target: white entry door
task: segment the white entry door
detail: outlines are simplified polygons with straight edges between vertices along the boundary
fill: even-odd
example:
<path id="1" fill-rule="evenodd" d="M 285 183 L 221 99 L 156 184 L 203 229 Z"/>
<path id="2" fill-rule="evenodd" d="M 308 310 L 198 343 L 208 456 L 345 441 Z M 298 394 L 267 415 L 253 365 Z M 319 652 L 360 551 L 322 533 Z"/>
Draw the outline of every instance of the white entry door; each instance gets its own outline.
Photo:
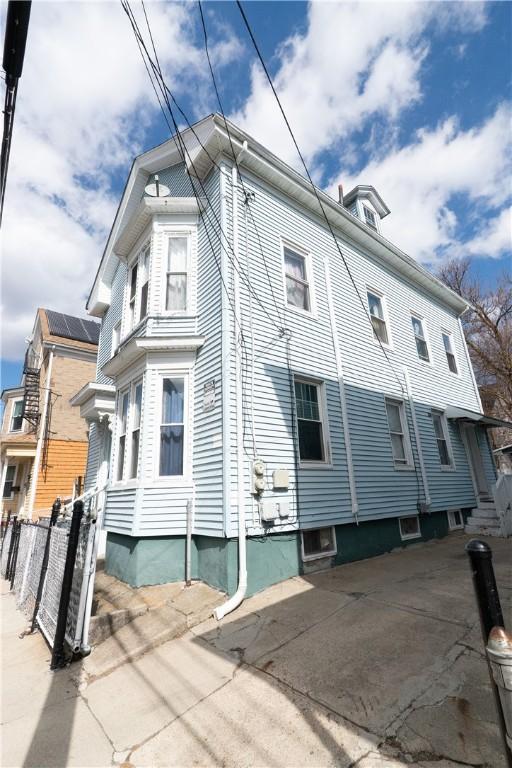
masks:
<path id="1" fill-rule="evenodd" d="M 473 479 L 475 486 L 476 495 L 479 500 L 488 500 L 490 497 L 490 488 L 485 473 L 482 457 L 475 426 L 465 424 L 464 429 L 466 440 L 466 444 L 472 471 Z"/>

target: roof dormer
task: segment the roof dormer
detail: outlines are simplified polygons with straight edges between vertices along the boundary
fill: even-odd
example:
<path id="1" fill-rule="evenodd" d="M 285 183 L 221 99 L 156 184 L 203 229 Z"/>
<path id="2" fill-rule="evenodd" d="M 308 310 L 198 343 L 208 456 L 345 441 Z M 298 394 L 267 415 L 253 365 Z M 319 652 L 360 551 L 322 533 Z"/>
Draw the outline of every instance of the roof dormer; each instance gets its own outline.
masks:
<path id="1" fill-rule="evenodd" d="M 368 226 L 374 230 L 380 233 L 380 221 L 391 212 L 373 186 L 359 185 L 353 188 L 347 195 L 343 195 L 343 188 L 339 184 L 339 202 L 351 213 L 362 221 Z"/>

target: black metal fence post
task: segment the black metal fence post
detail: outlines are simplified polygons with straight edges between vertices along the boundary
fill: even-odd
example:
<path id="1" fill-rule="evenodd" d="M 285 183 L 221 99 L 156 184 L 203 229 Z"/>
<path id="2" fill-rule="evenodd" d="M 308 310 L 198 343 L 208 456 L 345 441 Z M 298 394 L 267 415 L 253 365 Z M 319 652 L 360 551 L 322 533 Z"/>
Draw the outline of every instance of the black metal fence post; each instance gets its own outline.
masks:
<path id="1" fill-rule="evenodd" d="M 67 551 L 62 583 L 57 622 L 53 645 L 51 662 L 50 667 L 53 670 L 64 666 L 66 659 L 64 649 L 66 627 L 73 577 L 77 549 L 79 540 L 81 519 L 82 519 L 84 507 L 83 501 L 79 500 L 74 502 L 70 529 L 69 534 Z"/>
<path id="2" fill-rule="evenodd" d="M 17 521 L 15 530 L 13 530 L 13 534 L 15 534 L 15 541 L 10 567 L 10 589 L 12 590 L 14 586 L 18 556 L 22 525 L 21 521 Z"/>
<path id="3" fill-rule="evenodd" d="M 495 700 L 499 726 L 508 768 L 512 768 L 512 751 L 508 745 L 506 735 L 506 726 L 498 689 L 491 668 L 486 649 L 490 631 L 495 626 L 505 628 L 501 606 L 492 563 L 492 550 L 486 543 L 473 538 L 465 547 L 470 561 L 471 573 L 479 612 L 480 622 L 491 686 Z"/>
<path id="4" fill-rule="evenodd" d="M 43 556 L 38 586 L 30 630 L 31 633 L 35 632 L 37 615 L 41 600 L 46 575 L 48 567 L 49 554 L 51 533 L 52 529 L 56 523 L 61 509 L 61 503 L 59 498 L 57 498 L 52 506 L 52 510 L 51 512 Z"/>
<path id="5" fill-rule="evenodd" d="M 10 580 L 11 569 L 16 542 L 17 516 L 14 516 L 13 519 L 11 535 L 7 562 L 6 569 L 5 579 Z"/>

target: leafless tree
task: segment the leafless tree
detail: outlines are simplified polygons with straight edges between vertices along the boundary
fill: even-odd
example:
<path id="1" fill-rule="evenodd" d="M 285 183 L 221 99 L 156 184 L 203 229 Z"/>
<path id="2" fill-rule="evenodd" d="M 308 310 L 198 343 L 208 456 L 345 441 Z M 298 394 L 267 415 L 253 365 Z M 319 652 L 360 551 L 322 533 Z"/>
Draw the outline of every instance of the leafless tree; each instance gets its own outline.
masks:
<path id="1" fill-rule="evenodd" d="M 451 259 L 441 267 L 437 276 L 453 290 L 469 302 L 470 308 L 462 317 L 463 328 L 478 384 L 483 395 L 483 399 L 492 415 L 512 421 L 512 275 L 508 272 L 504 271 L 497 281 L 496 286 L 493 290 L 484 290 L 479 283 L 471 274 L 471 259 Z"/>

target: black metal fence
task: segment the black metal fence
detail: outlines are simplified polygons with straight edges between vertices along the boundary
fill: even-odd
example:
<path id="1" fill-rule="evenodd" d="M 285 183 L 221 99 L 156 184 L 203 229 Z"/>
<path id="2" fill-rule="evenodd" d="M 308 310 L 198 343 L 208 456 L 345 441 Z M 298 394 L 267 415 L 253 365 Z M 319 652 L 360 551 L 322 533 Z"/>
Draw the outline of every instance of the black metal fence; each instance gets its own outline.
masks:
<path id="1" fill-rule="evenodd" d="M 30 623 L 28 633 L 40 629 L 52 650 L 51 668 L 55 669 L 64 665 L 72 654 L 78 653 L 82 647 L 94 580 L 97 545 L 97 533 L 95 499 L 89 499 L 85 514 L 83 500 L 74 501 L 71 516 L 62 514 L 59 499 L 54 503 L 50 518 L 35 523 L 13 519 L 8 522 L 1 544 L 0 563 L 0 575 L 10 582 L 10 588 L 15 593 L 17 606 L 25 613 Z"/>

